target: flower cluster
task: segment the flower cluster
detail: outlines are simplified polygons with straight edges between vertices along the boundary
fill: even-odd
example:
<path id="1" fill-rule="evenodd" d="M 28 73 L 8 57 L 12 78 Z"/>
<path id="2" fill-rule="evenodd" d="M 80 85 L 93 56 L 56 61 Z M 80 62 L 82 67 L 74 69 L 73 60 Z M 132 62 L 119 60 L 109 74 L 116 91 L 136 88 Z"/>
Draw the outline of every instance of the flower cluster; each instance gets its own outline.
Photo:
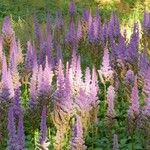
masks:
<path id="1" fill-rule="evenodd" d="M 5 138 L 7 138 L 7 150 L 25 150 L 25 134 L 32 134 L 23 129 L 30 128 L 34 133 L 37 129 L 39 133 L 38 140 L 38 149 L 47 150 L 53 147 L 57 150 L 63 150 L 66 141 L 72 150 L 82 150 L 86 149 L 86 136 L 91 134 L 87 131 L 96 126 L 96 132 L 99 121 L 99 117 L 107 116 L 106 118 L 112 128 L 108 128 L 114 131 L 112 125 L 114 121 L 122 120 L 119 115 L 120 107 L 127 107 L 126 113 L 128 117 L 129 121 L 137 121 L 141 114 L 141 107 L 143 108 L 143 115 L 150 115 L 150 63 L 148 57 L 148 43 L 145 45 L 144 50 L 140 50 L 139 44 L 141 40 L 139 34 L 139 24 L 135 22 L 130 39 L 128 40 L 125 34 L 121 32 L 119 20 L 114 11 L 107 22 L 102 22 L 99 10 L 94 14 L 87 9 L 83 10 L 83 15 L 76 20 L 76 6 L 74 1 L 72 0 L 69 7 L 70 20 L 69 21 L 68 30 L 64 30 L 64 22 L 63 15 L 59 10 L 56 14 L 56 18 L 53 25 L 50 13 L 48 13 L 44 31 L 35 15 L 34 20 L 34 41 L 29 40 L 26 45 L 26 53 L 22 53 L 22 49 L 20 41 L 18 40 L 12 27 L 11 20 L 8 16 L 4 18 L 2 33 L 0 37 L 0 119 L 0 132 L 3 131 L 3 127 L 7 125 L 7 132 L 4 133 Z M 150 29 L 150 14 L 146 11 L 144 11 L 143 34 L 148 36 Z M 55 138 L 50 141 L 48 129 L 55 126 Z M 118 136 L 114 133 L 113 144 L 113 149 L 118 150 Z M 31 119 L 30 127 L 26 127 L 26 121 L 24 124 L 24 116 Z M 140 106 L 141 102 L 141 94 L 144 98 L 144 107 Z M 92 136 L 97 133 L 93 131 Z M 144 85 L 140 86 L 141 81 Z M 99 114 L 103 111 L 103 115 Z M 97 75 L 98 71 L 99 79 Z"/>

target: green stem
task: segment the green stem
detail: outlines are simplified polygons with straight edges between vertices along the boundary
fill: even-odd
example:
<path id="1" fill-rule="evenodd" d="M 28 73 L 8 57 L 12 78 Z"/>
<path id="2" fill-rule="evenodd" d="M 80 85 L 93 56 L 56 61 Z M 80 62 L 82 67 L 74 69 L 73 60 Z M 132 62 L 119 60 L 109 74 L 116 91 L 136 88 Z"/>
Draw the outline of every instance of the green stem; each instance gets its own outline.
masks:
<path id="1" fill-rule="evenodd" d="M 134 150 L 134 132 L 133 130 L 131 138 L 132 142 L 132 150 Z"/>

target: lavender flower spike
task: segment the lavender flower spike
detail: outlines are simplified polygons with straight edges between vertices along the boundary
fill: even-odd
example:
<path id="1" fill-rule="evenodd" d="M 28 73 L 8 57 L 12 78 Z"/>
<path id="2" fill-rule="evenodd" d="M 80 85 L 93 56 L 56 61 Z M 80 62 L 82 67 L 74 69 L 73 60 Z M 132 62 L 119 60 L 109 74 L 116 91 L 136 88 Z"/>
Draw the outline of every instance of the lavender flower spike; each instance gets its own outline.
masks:
<path id="1" fill-rule="evenodd" d="M 132 70 L 128 70 L 125 77 L 125 82 L 127 86 L 129 86 L 133 87 L 134 86 L 134 82 L 135 78 L 134 73 Z"/>
<path id="2" fill-rule="evenodd" d="M 40 146 L 39 147 L 43 150 L 48 150 L 48 147 L 50 143 L 48 142 L 47 141 L 46 135 L 47 133 L 46 116 L 46 106 L 43 106 L 42 115 L 41 116 L 40 131 Z"/>
<path id="3" fill-rule="evenodd" d="M 137 77 L 135 78 L 134 87 L 132 88 L 131 99 L 131 105 L 128 111 L 128 114 L 131 119 L 135 119 L 139 114 L 139 106 L 140 108 L 139 101 L 138 90 L 137 81 Z"/>
<path id="4" fill-rule="evenodd" d="M 1 99 L 4 100 L 8 102 L 10 102 L 14 96 L 14 89 L 12 81 L 12 77 L 9 70 L 7 70 L 7 67 L 6 58 L 7 57 L 3 56 L 2 72 L 2 88 L 0 94 Z"/>
<path id="5" fill-rule="evenodd" d="M 110 64 L 109 52 L 107 48 L 105 48 L 104 51 L 103 59 L 101 69 L 99 71 L 99 75 L 100 77 L 104 77 L 105 80 L 110 80 L 113 76 L 113 72 L 111 67 Z"/>
<path id="6" fill-rule="evenodd" d="M 76 12 L 76 8 L 74 0 L 71 0 L 69 8 L 69 12 L 71 16 L 74 16 Z"/>
<path id="7" fill-rule="evenodd" d="M 24 150 L 25 148 L 25 137 L 24 132 L 23 117 L 23 113 L 21 109 L 19 107 L 18 117 L 19 121 L 18 119 L 18 124 L 17 137 L 18 145 L 17 146 L 17 150 Z"/>
<path id="8" fill-rule="evenodd" d="M 107 92 L 107 99 L 108 105 L 107 116 L 113 118 L 114 118 L 116 114 L 115 115 L 114 104 L 115 94 L 114 87 L 111 85 L 110 85 Z"/>
<path id="9" fill-rule="evenodd" d="M 17 142 L 16 135 L 17 137 L 16 133 L 15 124 L 14 111 L 13 107 L 10 107 L 8 110 L 8 123 L 7 127 L 8 131 L 8 139 L 9 137 L 8 142 L 7 149 L 10 150 L 16 150 Z"/>
<path id="10" fill-rule="evenodd" d="M 10 44 L 11 40 L 14 38 L 14 34 L 15 34 L 13 29 L 12 26 L 10 19 L 9 15 L 8 17 L 7 15 L 4 19 L 2 30 L 4 40 L 8 43 Z"/>
<path id="11" fill-rule="evenodd" d="M 71 150 L 85 150 L 86 148 L 86 146 L 84 144 L 83 133 L 83 129 L 81 119 L 79 115 L 78 117 L 77 115 L 76 120 L 73 130 L 73 136 L 70 143 L 71 147 Z"/>

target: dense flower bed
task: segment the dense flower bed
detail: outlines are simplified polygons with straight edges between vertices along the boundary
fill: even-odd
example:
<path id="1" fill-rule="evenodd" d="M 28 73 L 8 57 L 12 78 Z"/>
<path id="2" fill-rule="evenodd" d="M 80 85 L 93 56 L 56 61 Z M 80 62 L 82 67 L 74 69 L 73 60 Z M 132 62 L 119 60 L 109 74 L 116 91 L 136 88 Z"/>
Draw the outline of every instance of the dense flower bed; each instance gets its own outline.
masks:
<path id="1" fill-rule="evenodd" d="M 150 45 L 149 37 L 150 31 L 150 13 L 144 11 L 144 20 L 142 24 L 142 30 L 139 30 L 139 23 L 135 22 L 130 39 L 126 39 L 126 30 L 121 33 L 119 20 L 115 12 L 112 12 L 110 19 L 104 22 L 102 21 L 98 9 L 94 15 L 88 10 L 83 10 L 83 15 L 76 19 L 76 6 L 72 0 L 69 9 L 70 18 L 68 28 L 66 29 L 65 21 L 60 11 L 57 12 L 55 23 L 51 22 L 50 14 L 48 13 L 45 31 L 43 31 L 35 16 L 34 23 L 35 34 L 34 39 L 27 42 L 27 49 L 24 53 L 21 47 L 21 43 L 17 38 L 11 24 L 10 18 L 8 16 L 4 18 L 1 37 L 0 38 L 0 75 L 1 79 L 0 94 L 0 148 L 11 150 L 36 149 L 46 150 L 50 149 L 63 150 L 69 149 L 73 150 L 96 149 L 111 149 L 115 150 L 122 149 L 143 149 L 145 150 L 150 148 L 149 138 L 150 138 L 149 122 L 150 116 L 150 69 L 148 49 Z M 141 32 L 142 37 L 138 36 Z"/>

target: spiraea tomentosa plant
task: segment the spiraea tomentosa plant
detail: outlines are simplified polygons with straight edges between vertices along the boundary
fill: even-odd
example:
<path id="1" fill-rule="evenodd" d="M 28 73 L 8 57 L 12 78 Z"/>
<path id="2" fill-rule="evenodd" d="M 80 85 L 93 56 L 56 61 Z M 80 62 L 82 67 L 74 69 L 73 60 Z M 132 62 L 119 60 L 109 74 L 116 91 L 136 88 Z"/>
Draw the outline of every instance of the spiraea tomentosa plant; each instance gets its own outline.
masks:
<path id="1" fill-rule="evenodd" d="M 150 15 L 146 10 L 144 18 L 142 37 L 139 36 L 140 31 L 139 25 L 135 22 L 130 40 L 127 39 L 126 32 L 122 33 L 118 17 L 115 12 L 111 13 L 109 21 L 102 21 L 98 8 L 95 14 L 87 9 L 83 10 L 82 16 L 75 17 L 79 9 L 76 9 L 75 1 L 72 0 L 69 9 L 69 22 L 66 23 L 62 12 L 58 11 L 56 17 L 54 25 L 49 12 L 45 25 L 41 25 L 35 16 L 34 23 L 34 40 L 28 40 L 27 45 L 26 51 L 23 55 L 21 48 L 22 43 L 15 36 L 10 17 L 5 17 L 2 29 L 2 35 L 0 35 L 0 114 L 0 149 L 21 150 L 27 146 L 27 150 L 37 146 L 43 150 L 53 149 L 60 150 L 69 148 L 80 150 L 86 149 L 86 144 L 88 149 L 95 148 L 110 149 L 108 144 L 104 144 L 103 140 L 112 140 L 114 119 L 118 121 L 115 127 L 118 127 L 119 147 L 122 146 L 122 134 L 127 140 L 131 136 L 133 144 L 136 144 L 134 137 L 135 129 L 142 126 L 146 130 L 147 141 L 149 140 L 150 135 L 149 114 L 150 108 L 149 67 L 150 63 L 148 58 L 149 54 L 146 49 L 149 49 L 149 43 Z M 128 117 L 128 124 L 132 132 L 125 136 L 123 132 L 127 124 L 124 120 Z M 113 145 L 113 149 L 118 149 L 117 135 L 114 135 Z M 99 72 L 100 82 L 98 83 L 96 67 L 101 63 L 101 67 Z M 147 145 L 142 149 L 149 149 L 149 142 L 145 142 L 140 145 Z M 140 112 L 140 104 L 142 103 L 145 98 L 143 110 Z M 139 80 L 144 81 L 144 85 L 140 85 L 138 93 Z M 107 106 L 100 105 L 101 98 Z M 127 89 L 128 98 L 123 92 Z M 106 137 L 106 133 L 110 133 L 110 138 Z M 21 82 L 24 77 L 26 78 L 25 82 Z M 145 40 L 141 45 L 141 38 Z M 104 119 L 110 126 L 106 126 Z M 75 122 L 72 127 L 73 119 L 75 118 Z M 7 126 L 7 131 L 2 130 Z M 72 60 L 68 60 L 72 54 Z M 35 133 L 39 133 L 37 139 Z M 94 128 L 98 129 L 96 134 Z M 138 122 L 140 117 L 142 122 Z M 92 126 L 94 131 L 90 131 Z M 129 107 L 129 111 L 125 110 Z M 115 104 L 115 99 L 118 100 Z M 38 138 L 38 143 L 35 142 Z M 143 52 L 143 45 L 145 49 Z M 64 64 L 68 61 L 70 63 Z M 106 118 L 104 112 L 106 112 Z"/>
<path id="2" fill-rule="evenodd" d="M 61 150 L 63 147 L 64 137 L 67 136 L 68 132 L 70 129 L 70 121 L 73 115 L 73 105 L 72 92 L 69 75 L 70 73 L 68 69 L 69 69 L 67 66 L 66 71 L 65 75 L 64 73 L 63 65 L 60 59 L 57 73 L 57 88 L 54 94 L 54 109 L 52 113 L 52 117 L 57 130 L 55 144 L 55 149 L 57 150 Z"/>

